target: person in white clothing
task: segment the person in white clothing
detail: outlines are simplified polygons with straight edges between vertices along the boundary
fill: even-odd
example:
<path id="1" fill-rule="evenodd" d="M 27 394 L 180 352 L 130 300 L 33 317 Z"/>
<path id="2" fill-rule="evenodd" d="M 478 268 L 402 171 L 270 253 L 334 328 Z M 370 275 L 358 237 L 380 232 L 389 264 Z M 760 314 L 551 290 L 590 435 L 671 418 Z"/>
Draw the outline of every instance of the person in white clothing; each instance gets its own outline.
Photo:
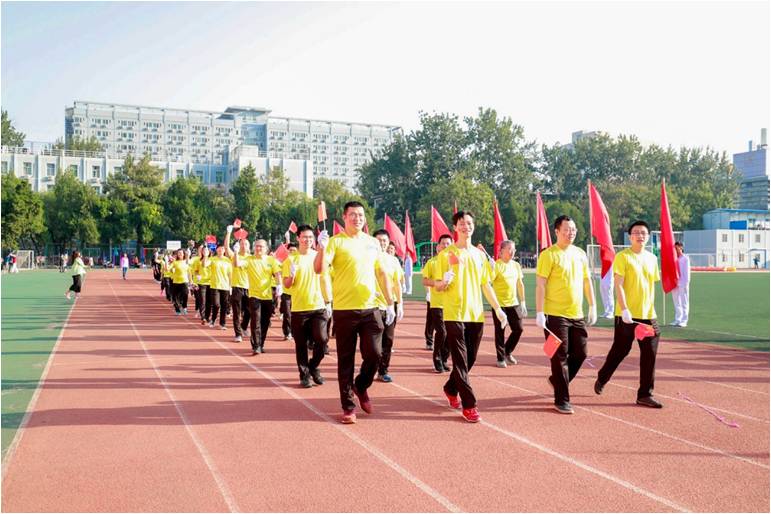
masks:
<path id="1" fill-rule="evenodd" d="M 614 284 L 612 267 L 606 271 L 605 276 L 601 277 L 600 286 L 600 290 L 604 311 L 601 317 L 608 319 L 614 319 L 614 299 L 613 294 Z"/>
<path id="2" fill-rule="evenodd" d="M 678 285 L 672 292 L 674 302 L 675 314 L 675 318 L 671 325 L 678 327 L 687 327 L 689 315 L 689 293 L 690 271 L 690 262 L 689 258 L 684 252 L 684 248 L 682 242 L 675 242 L 675 248 L 677 255 L 677 262 L 679 270 L 679 274 Z"/>

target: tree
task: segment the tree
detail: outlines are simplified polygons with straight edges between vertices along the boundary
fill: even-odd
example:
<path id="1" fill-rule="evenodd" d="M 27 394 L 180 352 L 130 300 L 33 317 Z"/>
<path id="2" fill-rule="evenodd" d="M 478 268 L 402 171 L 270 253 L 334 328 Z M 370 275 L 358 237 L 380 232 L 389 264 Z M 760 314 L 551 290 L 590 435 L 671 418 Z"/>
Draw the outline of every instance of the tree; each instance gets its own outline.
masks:
<path id="1" fill-rule="evenodd" d="M 374 203 L 375 214 L 379 220 L 386 214 L 402 213 L 407 209 L 415 209 L 423 192 L 420 188 L 410 187 L 405 187 L 405 184 L 417 184 L 416 164 L 409 150 L 409 146 L 404 138 L 397 137 L 384 151 L 379 157 L 362 166 L 359 172 L 359 178 L 357 188 L 362 196 L 369 199 Z M 331 179 L 317 179 L 315 185 L 319 180 L 326 181 Z M 329 195 L 324 196 L 325 201 Z"/>
<path id="2" fill-rule="evenodd" d="M 256 174 L 255 168 L 250 164 L 241 170 L 238 177 L 231 185 L 230 192 L 233 197 L 235 216 L 242 220 L 244 226 L 251 230 L 255 229 L 260 218 L 261 212 L 261 206 L 265 203 Z"/>
<path id="3" fill-rule="evenodd" d="M 66 138 L 68 139 L 63 143 L 61 139 L 57 139 L 54 145 L 54 150 L 72 150 L 77 151 L 100 152 L 104 150 L 103 146 L 95 136 L 91 136 L 88 140 L 76 136 Z"/>
<path id="4" fill-rule="evenodd" d="M 2 145 L 12 147 L 23 147 L 26 135 L 14 128 L 7 111 L 2 110 L 1 117 L 2 115 Z"/>
<path id="5" fill-rule="evenodd" d="M 45 219 L 51 239 L 54 243 L 65 246 L 85 245 L 99 242 L 98 218 L 100 206 L 100 200 L 93 188 L 83 183 L 71 172 L 67 171 L 63 172 L 59 171 L 56 177 L 56 181 L 53 189 L 43 195 L 45 210 Z"/>
<path id="6" fill-rule="evenodd" d="M 180 178 L 176 179 L 163 193 L 160 200 L 163 213 L 163 230 L 166 238 L 184 240 L 193 239 L 201 242 L 207 234 L 206 229 L 210 227 L 212 220 L 208 209 L 210 201 L 199 201 L 208 195 L 208 191 L 196 177 Z"/>
<path id="7" fill-rule="evenodd" d="M 38 238 L 45 230 L 43 204 L 41 196 L 33 192 L 28 180 L 17 178 L 10 174 L 2 174 L 2 250 L 17 249 L 27 241 L 35 243 L 36 248 Z"/>
<path id="8" fill-rule="evenodd" d="M 130 155 L 125 158 L 122 170 L 109 176 L 106 181 L 104 190 L 108 198 L 120 201 L 126 205 L 130 225 L 136 237 L 137 245 L 137 252 L 139 252 L 144 243 L 152 241 L 159 229 L 162 221 L 162 213 L 159 203 L 163 173 L 161 169 L 151 165 L 149 155 L 137 161 Z"/>
<path id="9" fill-rule="evenodd" d="M 344 206 L 348 201 L 357 201 L 364 205 L 366 219 L 369 226 L 373 229 L 377 224 L 377 220 L 383 217 L 378 218 L 375 209 L 371 208 L 369 204 L 363 196 L 351 193 L 342 182 L 334 179 L 322 178 L 314 180 L 314 199 L 316 207 L 322 199 L 325 203 L 327 215 L 330 220 L 336 220 L 341 223 L 343 222 Z M 312 225 L 316 223 L 316 217 L 314 213 Z M 327 224 L 327 230 L 332 230 L 330 223 Z"/>

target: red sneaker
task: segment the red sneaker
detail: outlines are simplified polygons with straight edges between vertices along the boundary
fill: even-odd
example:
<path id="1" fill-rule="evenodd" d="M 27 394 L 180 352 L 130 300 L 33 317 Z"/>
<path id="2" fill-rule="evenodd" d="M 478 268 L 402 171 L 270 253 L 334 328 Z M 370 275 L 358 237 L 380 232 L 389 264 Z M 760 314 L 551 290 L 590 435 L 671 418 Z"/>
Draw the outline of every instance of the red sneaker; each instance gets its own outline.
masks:
<path id="1" fill-rule="evenodd" d="M 470 423 L 476 423 L 480 421 L 481 417 L 476 407 L 467 409 L 463 409 L 462 414 L 465 419 Z"/>
<path id="2" fill-rule="evenodd" d="M 456 409 L 460 409 L 461 407 L 461 403 L 459 398 L 458 395 L 451 395 L 445 392 L 445 395 L 448 401 L 451 408 Z"/>
<path id="3" fill-rule="evenodd" d="M 352 424 L 356 423 L 356 415 L 353 409 L 349 410 L 344 410 L 343 414 L 341 418 L 341 423 L 346 424 Z"/>
<path id="4" fill-rule="evenodd" d="M 359 400 L 360 405 L 363 411 L 368 414 L 372 414 L 372 407 L 370 399 L 366 391 L 361 392 L 360 393 L 356 387 L 353 387 L 353 391 Z"/>

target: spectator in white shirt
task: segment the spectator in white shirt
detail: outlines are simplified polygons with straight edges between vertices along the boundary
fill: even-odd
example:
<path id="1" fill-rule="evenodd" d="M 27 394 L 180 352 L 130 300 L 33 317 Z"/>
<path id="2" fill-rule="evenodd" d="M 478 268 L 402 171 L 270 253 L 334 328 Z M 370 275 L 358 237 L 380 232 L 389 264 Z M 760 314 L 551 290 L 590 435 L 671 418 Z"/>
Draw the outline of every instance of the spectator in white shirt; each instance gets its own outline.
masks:
<path id="1" fill-rule="evenodd" d="M 677 287 L 672 292 L 674 302 L 675 314 L 675 318 L 671 325 L 678 327 L 686 327 L 688 322 L 689 312 L 689 293 L 690 271 L 690 263 L 689 258 L 684 252 L 684 248 L 682 242 L 676 242 L 675 247 L 679 272 L 679 278 Z"/>

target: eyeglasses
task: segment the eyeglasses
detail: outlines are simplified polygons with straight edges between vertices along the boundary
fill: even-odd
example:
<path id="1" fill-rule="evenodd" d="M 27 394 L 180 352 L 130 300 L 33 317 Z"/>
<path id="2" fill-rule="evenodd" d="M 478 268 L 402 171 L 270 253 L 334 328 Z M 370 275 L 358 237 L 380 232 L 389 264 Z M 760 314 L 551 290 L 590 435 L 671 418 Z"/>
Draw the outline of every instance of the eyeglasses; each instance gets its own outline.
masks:
<path id="1" fill-rule="evenodd" d="M 631 233 L 631 235 L 637 235 L 646 236 L 650 234 L 646 231 L 639 231 L 633 230 Z"/>

